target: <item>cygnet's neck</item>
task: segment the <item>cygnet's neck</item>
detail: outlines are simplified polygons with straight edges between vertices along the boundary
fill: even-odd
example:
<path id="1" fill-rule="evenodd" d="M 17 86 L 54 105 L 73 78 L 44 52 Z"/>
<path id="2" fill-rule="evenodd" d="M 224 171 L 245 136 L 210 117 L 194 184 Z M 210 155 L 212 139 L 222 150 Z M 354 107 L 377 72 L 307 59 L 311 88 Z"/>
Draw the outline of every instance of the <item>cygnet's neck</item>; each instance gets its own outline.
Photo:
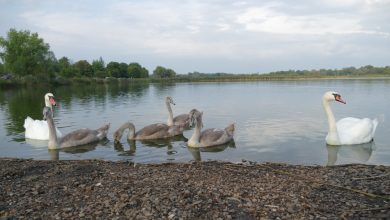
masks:
<path id="1" fill-rule="evenodd" d="M 200 142 L 199 142 L 201 131 L 202 123 L 201 119 L 199 120 L 197 120 L 196 123 L 193 135 L 191 137 L 188 141 L 188 145 L 192 147 L 198 147 L 200 146 Z"/>
<path id="2" fill-rule="evenodd" d="M 129 140 L 133 140 L 135 136 L 135 126 L 131 123 L 126 123 L 126 125 L 129 130 L 127 138 Z"/>
<path id="3" fill-rule="evenodd" d="M 58 149 L 58 143 L 57 136 L 54 123 L 52 116 L 48 116 L 50 117 L 47 117 L 47 122 L 49 130 L 49 134 L 48 147 L 50 149 Z"/>
<path id="4" fill-rule="evenodd" d="M 174 124 L 173 121 L 173 114 L 171 106 L 169 101 L 166 101 L 166 105 L 168 112 L 168 117 L 167 124 L 168 126 L 172 126 Z"/>

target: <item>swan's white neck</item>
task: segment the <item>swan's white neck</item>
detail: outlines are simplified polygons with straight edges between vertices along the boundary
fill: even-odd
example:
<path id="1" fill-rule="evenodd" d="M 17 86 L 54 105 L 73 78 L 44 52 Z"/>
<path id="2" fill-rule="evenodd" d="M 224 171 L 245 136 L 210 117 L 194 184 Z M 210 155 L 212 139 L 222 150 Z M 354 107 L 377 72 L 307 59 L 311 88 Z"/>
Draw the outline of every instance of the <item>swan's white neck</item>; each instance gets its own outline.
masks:
<path id="1" fill-rule="evenodd" d="M 200 147 L 199 139 L 200 139 L 202 123 L 201 119 L 200 119 L 196 121 L 196 123 L 193 135 L 191 137 L 188 141 L 188 146 L 193 147 Z"/>
<path id="2" fill-rule="evenodd" d="M 50 149 L 58 149 L 59 147 L 58 143 L 57 136 L 53 119 L 50 115 L 48 118 L 47 116 L 47 122 L 49 130 L 49 134 L 48 147 Z"/>
<path id="3" fill-rule="evenodd" d="M 167 124 L 168 126 L 172 126 L 174 124 L 173 121 L 173 114 L 171 106 L 169 102 L 167 101 L 166 100 L 166 105 L 168 112 L 168 117 Z"/>
<path id="4" fill-rule="evenodd" d="M 52 105 L 50 101 L 48 96 L 45 96 L 44 101 L 45 99 L 45 106 L 51 108 L 49 109 L 53 110 Z M 52 113 L 53 115 L 53 112 Z"/>
<path id="5" fill-rule="evenodd" d="M 336 145 L 340 144 L 340 142 L 337 129 L 336 122 L 335 118 L 332 111 L 330 107 L 330 102 L 326 100 L 323 100 L 323 105 L 325 112 L 327 116 L 329 129 L 327 137 L 326 137 L 328 144 Z"/>
<path id="6" fill-rule="evenodd" d="M 52 108 L 52 106 L 48 98 L 45 98 L 45 106 L 48 107 Z"/>

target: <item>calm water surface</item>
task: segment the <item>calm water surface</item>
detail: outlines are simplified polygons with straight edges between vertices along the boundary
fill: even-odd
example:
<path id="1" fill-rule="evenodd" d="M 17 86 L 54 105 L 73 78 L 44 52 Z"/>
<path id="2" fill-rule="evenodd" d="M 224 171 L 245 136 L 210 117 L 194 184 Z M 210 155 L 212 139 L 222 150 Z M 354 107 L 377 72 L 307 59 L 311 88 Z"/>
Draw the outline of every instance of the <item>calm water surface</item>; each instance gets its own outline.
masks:
<path id="1" fill-rule="evenodd" d="M 338 80 L 294 81 L 207 83 L 150 84 L 143 83 L 124 85 L 111 85 L 67 86 L 52 88 L 32 88 L 2 89 L 0 95 L 0 157 L 44 159 L 85 159 L 128 160 L 141 163 L 182 162 L 193 160 L 219 160 L 237 162 L 243 159 L 261 162 L 280 162 L 296 164 L 334 164 L 357 163 L 390 165 L 390 123 L 388 119 L 390 111 L 390 80 Z M 173 108 L 174 115 L 189 112 L 193 107 L 203 111 L 204 128 L 223 128 L 232 122 L 236 123 L 235 141 L 226 145 L 199 150 L 188 148 L 185 141 L 191 137 L 193 130 L 186 131 L 183 136 L 163 141 L 129 142 L 123 136 L 121 144 L 114 145 L 112 138 L 113 132 L 125 121 L 132 121 L 138 130 L 148 124 L 167 121 L 167 111 L 163 100 L 168 95 L 173 97 L 176 104 Z M 43 95 L 49 91 L 53 92 L 59 105 L 55 110 L 55 124 L 65 134 L 81 127 L 96 128 L 110 121 L 111 127 L 107 139 L 99 143 L 60 151 L 48 151 L 46 141 L 25 140 L 23 126 L 24 120 L 28 115 L 35 119 L 42 119 Z M 355 117 L 377 117 L 380 122 L 373 142 L 365 145 L 334 147 L 326 146 L 327 122 L 321 103 L 323 93 L 329 90 L 335 90 L 341 93 L 348 105 L 333 103 L 332 108 L 337 119 L 350 116 Z"/>

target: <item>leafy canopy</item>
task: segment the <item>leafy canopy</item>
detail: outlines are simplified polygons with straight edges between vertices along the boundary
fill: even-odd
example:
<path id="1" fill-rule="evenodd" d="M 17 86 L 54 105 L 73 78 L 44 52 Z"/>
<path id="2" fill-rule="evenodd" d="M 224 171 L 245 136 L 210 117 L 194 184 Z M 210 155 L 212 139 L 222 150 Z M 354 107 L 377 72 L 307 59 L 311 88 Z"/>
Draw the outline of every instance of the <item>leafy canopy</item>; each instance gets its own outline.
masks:
<path id="1" fill-rule="evenodd" d="M 49 73 L 53 70 L 53 66 L 56 61 L 54 54 L 48 49 L 50 49 L 49 45 L 44 42 L 42 38 L 39 38 L 38 33 L 31 33 L 27 30 L 23 31 L 16 31 L 15 29 L 11 29 L 8 33 L 6 38 L 0 37 L 0 47 L 4 50 L 0 53 L 0 57 L 4 64 L 4 68 L 9 71 L 19 76 L 39 74 L 45 73 Z"/>

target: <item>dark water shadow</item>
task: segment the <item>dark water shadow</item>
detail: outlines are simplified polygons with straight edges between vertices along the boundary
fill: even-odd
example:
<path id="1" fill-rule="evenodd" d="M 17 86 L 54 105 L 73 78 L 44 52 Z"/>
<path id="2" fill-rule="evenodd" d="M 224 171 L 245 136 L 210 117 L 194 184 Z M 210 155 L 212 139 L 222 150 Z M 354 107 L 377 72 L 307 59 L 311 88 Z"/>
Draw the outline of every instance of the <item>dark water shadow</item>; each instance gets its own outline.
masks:
<path id="1" fill-rule="evenodd" d="M 215 153 L 224 151 L 225 150 L 228 148 L 236 148 L 235 142 L 234 139 L 225 144 L 208 147 L 200 148 L 187 147 L 188 150 L 192 155 L 195 161 L 201 161 L 201 152 Z"/>
<path id="2" fill-rule="evenodd" d="M 92 84 L 78 84 L 66 86 L 41 86 L 25 87 L 9 89 L 4 89 L 0 88 L 0 110 L 4 112 L 6 120 L 5 128 L 8 136 L 14 137 L 21 134 L 24 130 L 23 124 L 26 117 L 29 116 L 34 119 L 42 120 L 42 109 L 45 105 L 44 100 L 44 95 L 48 92 L 52 92 L 56 98 L 57 105 L 54 109 L 54 119 L 56 120 L 56 115 L 59 109 L 71 110 L 72 105 L 75 101 L 83 105 L 89 106 L 92 102 L 105 107 L 108 99 L 114 102 L 120 102 L 124 97 L 129 98 L 134 102 L 142 99 L 149 89 L 150 84 L 140 82 L 134 83 L 128 82 L 126 83 L 104 84 L 90 83 Z M 17 138 L 13 138 L 14 141 L 21 142 L 24 141 Z"/>
<path id="3" fill-rule="evenodd" d="M 329 145 L 327 144 L 326 146 L 328 154 L 327 166 L 330 166 L 335 165 L 339 156 L 351 159 L 360 163 L 364 163 L 368 161 L 371 157 L 372 153 L 375 149 L 375 143 L 376 142 L 372 141 L 371 142 L 362 144 L 350 145 L 341 145 L 337 146 Z"/>
<path id="4" fill-rule="evenodd" d="M 125 150 L 124 146 L 123 144 L 119 142 L 114 144 L 114 148 L 119 154 L 117 155 L 122 156 L 135 156 L 137 146 L 137 142 L 141 144 L 141 146 L 158 148 L 162 148 L 167 147 L 167 154 L 170 155 L 175 154 L 178 152 L 173 149 L 173 143 L 176 142 L 184 142 L 188 140 L 187 138 L 186 138 L 182 135 L 176 135 L 176 136 L 168 138 L 163 139 L 145 140 L 136 141 L 134 140 L 127 140 L 127 142 L 129 146 L 129 150 Z"/>
<path id="5" fill-rule="evenodd" d="M 98 145 L 105 145 L 109 142 L 107 138 L 104 139 L 100 141 L 84 145 L 77 146 L 64 148 L 60 149 L 48 149 L 48 152 L 50 156 L 51 160 L 59 160 L 60 158 L 60 153 L 75 154 L 80 154 L 95 150 Z"/>
<path id="6" fill-rule="evenodd" d="M 120 142 L 114 143 L 114 149 L 118 152 L 118 156 L 134 156 L 136 152 L 136 141 L 131 140 L 127 140 L 129 147 L 129 149 L 127 150 L 125 150 L 125 146 Z"/>

